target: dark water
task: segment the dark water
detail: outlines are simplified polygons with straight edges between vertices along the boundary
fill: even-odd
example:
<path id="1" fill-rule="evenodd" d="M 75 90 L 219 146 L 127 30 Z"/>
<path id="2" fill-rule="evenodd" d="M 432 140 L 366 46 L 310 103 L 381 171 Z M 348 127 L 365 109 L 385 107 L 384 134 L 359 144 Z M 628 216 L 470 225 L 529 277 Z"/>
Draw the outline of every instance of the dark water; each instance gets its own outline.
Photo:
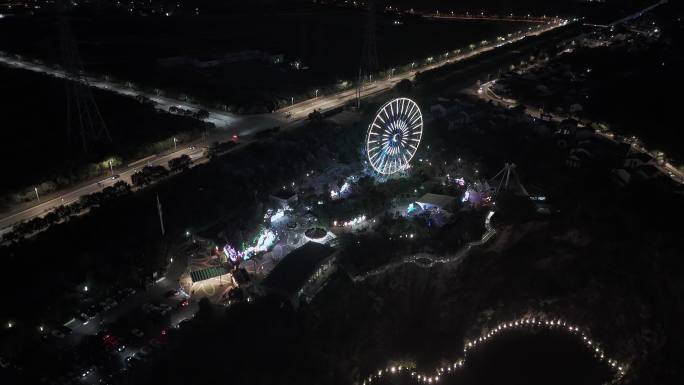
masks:
<path id="1" fill-rule="evenodd" d="M 556 331 L 531 331 L 517 330 L 510 333 L 502 334 L 487 343 L 468 353 L 464 367 L 441 376 L 438 383 L 446 385 L 517 385 L 549 385 L 598 385 L 608 382 L 612 379 L 613 372 L 606 364 L 597 360 L 576 335 L 571 335 Z M 374 380 L 372 384 L 418 384 L 409 375 L 387 375 L 378 381 Z M 434 375 L 432 370 L 424 372 L 428 375 Z"/>

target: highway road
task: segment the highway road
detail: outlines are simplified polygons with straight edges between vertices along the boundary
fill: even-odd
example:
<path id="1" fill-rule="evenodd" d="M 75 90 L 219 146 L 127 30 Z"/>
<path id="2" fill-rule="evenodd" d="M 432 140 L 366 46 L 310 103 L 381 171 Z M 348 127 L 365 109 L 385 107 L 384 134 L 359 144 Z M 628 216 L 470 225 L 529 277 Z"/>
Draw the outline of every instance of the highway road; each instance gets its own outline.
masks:
<path id="1" fill-rule="evenodd" d="M 189 143 L 184 143 L 182 147 L 166 153 L 152 155 L 144 160 L 131 163 L 127 166 L 115 169 L 115 173 L 120 176 L 118 180 L 123 180 L 130 183 L 130 176 L 145 164 L 166 165 L 169 160 L 187 154 L 196 162 L 203 158 L 203 147 L 209 143 L 229 141 L 235 135 L 242 137 L 248 137 L 258 132 L 276 127 L 291 127 L 302 123 L 313 110 L 325 111 L 341 107 L 356 99 L 357 89 L 352 89 L 329 95 L 324 95 L 297 103 L 269 114 L 249 115 L 238 115 L 159 95 L 147 93 L 119 84 L 93 77 L 74 77 L 59 69 L 6 54 L 0 54 L 0 63 L 12 68 L 27 70 L 59 78 L 82 82 L 93 88 L 112 92 L 129 97 L 145 96 L 156 103 L 156 107 L 168 111 L 172 106 L 195 111 L 202 109 L 209 111 L 209 116 L 205 121 L 214 123 L 219 130 L 207 138 Z M 63 189 L 33 202 L 14 209 L 0 218 L 0 236 L 10 230 L 13 225 L 48 213 L 61 205 L 75 202 L 82 196 L 96 192 L 116 182 L 109 177 L 101 177 L 80 185 Z M 519 32 L 497 44 L 484 46 L 459 55 L 453 55 L 428 65 L 420 66 L 413 70 L 384 79 L 379 79 L 363 85 L 360 97 L 365 98 L 391 90 L 397 83 L 405 79 L 413 80 L 416 74 L 467 59 L 519 41 L 529 36 L 539 35 L 567 24 L 566 20 L 557 20 L 546 25 L 541 25 Z"/>

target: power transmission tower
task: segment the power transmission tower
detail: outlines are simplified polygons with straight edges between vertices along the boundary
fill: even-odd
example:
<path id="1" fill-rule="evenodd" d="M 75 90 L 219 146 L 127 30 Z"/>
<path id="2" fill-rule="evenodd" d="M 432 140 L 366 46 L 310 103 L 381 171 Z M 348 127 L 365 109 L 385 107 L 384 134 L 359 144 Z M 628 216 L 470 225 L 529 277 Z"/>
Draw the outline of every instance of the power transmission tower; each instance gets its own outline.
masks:
<path id="1" fill-rule="evenodd" d="M 62 1 L 58 0 L 57 4 L 60 39 L 60 46 L 63 64 L 63 68 L 66 77 L 65 81 L 66 95 L 67 131 L 69 143 L 74 136 L 80 138 L 84 152 L 89 152 L 90 146 L 97 142 L 111 141 L 110 135 L 91 91 L 89 82 L 86 76 L 78 50 L 76 42 L 67 19 L 65 5 Z"/>
<path id="2" fill-rule="evenodd" d="M 366 13 L 364 42 L 362 47 L 360 67 L 359 68 L 359 77 L 357 87 L 357 108 L 360 108 L 360 102 L 364 79 L 368 78 L 369 82 L 373 72 L 378 70 L 379 66 L 377 50 L 376 35 L 376 26 L 375 19 L 376 15 L 375 0 L 368 0 Z"/>
<path id="3" fill-rule="evenodd" d="M 493 187 L 493 195 L 496 196 L 503 190 L 512 192 L 517 195 L 528 196 L 528 192 L 519 180 L 517 172 L 515 170 L 517 166 L 513 163 L 506 163 L 503 169 L 500 171 L 492 178 L 489 181 Z"/>
<path id="4" fill-rule="evenodd" d="M 158 193 L 156 197 L 157 203 L 156 201 L 157 205 L 158 214 L 160 222 L 161 232 L 162 236 L 166 235 L 165 234 L 165 230 L 163 218 L 162 207 L 159 197 Z"/>

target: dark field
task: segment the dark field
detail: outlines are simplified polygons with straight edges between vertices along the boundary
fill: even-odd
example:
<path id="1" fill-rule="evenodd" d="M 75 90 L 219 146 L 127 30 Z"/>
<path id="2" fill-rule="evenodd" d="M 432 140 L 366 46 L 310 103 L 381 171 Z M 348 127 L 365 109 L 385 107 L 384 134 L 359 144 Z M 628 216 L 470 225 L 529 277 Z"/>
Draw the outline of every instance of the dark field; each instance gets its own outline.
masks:
<path id="1" fill-rule="evenodd" d="M 133 82 L 144 87 L 157 87 L 176 95 L 186 93 L 216 105 L 262 106 L 307 97 L 314 89 L 336 84 L 344 80 L 353 81 L 357 77 L 364 36 L 365 15 L 357 10 L 314 7 L 300 10 L 261 14 L 242 13 L 189 17 L 130 17 L 125 15 L 101 18 L 96 21 L 89 17 L 73 17 L 71 23 L 87 71 Z M 424 61 L 427 57 L 460 48 L 527 27 L 525 23 L 461 21 L 438 21 L 415 17 L 400 17 L 378 14 L 377 26 L 378 70 Z M 16 18 L 5 19 L 0 25 L 0 33 L 23 37 L 4 42 L 0 48 L 8 52 L 41 57 L 49 61 L 60 62 L 58 35 L 54 19 L 48 17 Z M 271 65 L 264 62 L 233 63 L 203 69 L 191 65 L 161 66 L 159 59 L 182 56 L 204 60 L 244 50 L 255 50 L 284 55 L 284 64 Z M 299 60 L 306 69 L 296 70 L 287 63 Z M 404 25 L 393 25 L 394 20 L 401 20 Z"/>

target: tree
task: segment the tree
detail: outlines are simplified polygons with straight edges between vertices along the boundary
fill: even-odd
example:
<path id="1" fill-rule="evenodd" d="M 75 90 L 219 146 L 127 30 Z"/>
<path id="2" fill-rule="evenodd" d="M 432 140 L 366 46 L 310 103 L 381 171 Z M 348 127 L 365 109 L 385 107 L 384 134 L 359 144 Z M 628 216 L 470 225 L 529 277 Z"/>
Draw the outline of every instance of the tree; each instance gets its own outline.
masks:
<path id="1" fill-rule="evenodd" d="M 400 94 L 410 94 L 413 88 L 413 83 L 408 79 L 403 79 L 395 86 L 395 90 Z"/>
<path id="2" fill-rule="evenodd" d="M 315 110 L 308 115 L 308 120 L 313 123 L 319 123 L 323 121 L 323 116 L 320 111 L 315 109 Z"/>
<path id="3" fill-rule="evenodd" d="M 203 297 L 198 304 L 198 310 L 195 317 L 199 320 L 207 320 L 212 318 L 214 314 L 214 310 L 211 303 L 207 297 Z"/>
<path id="4" fill-rule="evenodd" d="M 191 158 L 188 155 L 184 154 L 179 157 L 169 160 L 168 165 L 170 170 L 174 171 L 189 168 L 189 167 L 192 162 Z"/>
<path id="5" fill-rule="evenodd" d="M 141 171 L 140 171 L 131 175 L 131 180 L 134 186 L 139 187 L 141 187 L 145 185 L 150 182 L 148 177 Z"/>
<path id="6" fill-rule="evenodd" d="M 204 120 L 208 118 L 209 118 L 210 114 L 207 110 L 203 109 L 199 109 L 195 114 L 195 118 L 199 119 L 200 120 Z"/>

